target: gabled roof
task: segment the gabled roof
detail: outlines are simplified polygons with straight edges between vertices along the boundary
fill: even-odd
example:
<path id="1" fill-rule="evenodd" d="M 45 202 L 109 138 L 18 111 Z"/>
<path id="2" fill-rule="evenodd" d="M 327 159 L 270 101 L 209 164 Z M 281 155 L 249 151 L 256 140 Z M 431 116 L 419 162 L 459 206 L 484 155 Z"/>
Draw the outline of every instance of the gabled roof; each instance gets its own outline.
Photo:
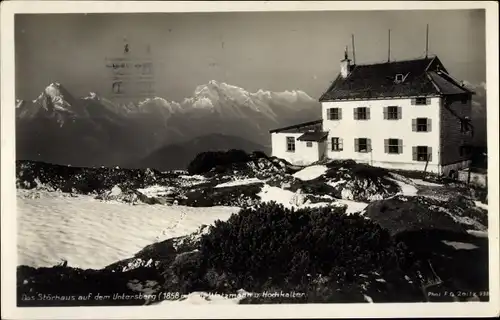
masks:
<path id="1" fill-rule="evenodd" d="M 307 141 L 320 142 L 326 140 L 328 136 L 328 132 L 318 131 L 313 131 L 311 132 L 307 132 L 297 138 L 297 140 L 302 141 Z"/>
<path id="2" fill-rule="evenodd" d="M 427 73 L 431 79 L 436 85 L 441 93 L 446 95 L 461 94 L 473 94 L 474 92 L 468 89 L 463 85 L 459 83 L 452 78 L 448 74 L 438 71 L 431 71 Z"/>
<path id="3" fill-rule="evenodd" d="M 447 94 L 453 94 L 468 93 L 461 87 L 457 87 L 455 82 L 449 76 L 445 76 L 448 72 L 437 57 L 430 58 L 425 58 L 403 61 L 388 62 L 375 64 L 361 65 L 356 65 L 352 66 L 349 74 L 345 79 L 340 76 L 340 74 L 320 99 L 320 101 L 325 101 L 351 99 L 370 99 L 423 96 Z M 405 79 L 400 83 L 394 82 L 398 73 Z"/>

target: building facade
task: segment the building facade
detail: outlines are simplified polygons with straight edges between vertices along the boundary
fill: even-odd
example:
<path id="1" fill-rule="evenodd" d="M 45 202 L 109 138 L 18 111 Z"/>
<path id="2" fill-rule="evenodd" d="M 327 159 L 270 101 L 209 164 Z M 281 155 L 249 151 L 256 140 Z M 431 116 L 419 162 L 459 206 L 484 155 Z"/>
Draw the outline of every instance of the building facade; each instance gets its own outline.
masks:
<path id="1" fill-rule="evenodd" d="M 323 159 L 349 159 L 374 166 L 395 169 L 424 171 L 453 176 L 459 170 L 469 165 L 473 128 L 470 122 L 472 92 L 450 76 L 437 57 L 367 65 L 353 65 L 346 55 L 341 62 L 340 74 L 319 100 L 322 106 L 322 119 L 289 127 L 271 130 L 273 156 L 277 156 L 297 165 L 308 165 Z"/>

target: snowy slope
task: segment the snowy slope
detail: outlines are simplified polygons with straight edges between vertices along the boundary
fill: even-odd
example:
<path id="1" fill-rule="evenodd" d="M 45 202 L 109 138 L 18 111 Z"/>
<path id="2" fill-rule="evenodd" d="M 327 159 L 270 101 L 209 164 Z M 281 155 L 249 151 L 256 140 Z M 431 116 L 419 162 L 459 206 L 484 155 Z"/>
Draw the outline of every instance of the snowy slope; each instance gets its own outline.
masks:
<path id="1" fill-rule="evenodd" d="M 226 220 L 233 213 L 237 212 L 238 208 L 224 207 L 198 208 L 174 206 L 129 205 L 121 203 L 109 203 L 98 201 L 86 196 L 71 197 L 49 194 L 33 199 L 25 196 L 32 191 L 19 190 L 18 201 L 18 265 L 41 266 L 50 266 L 60 263 L 63 259 L 68 261 L 69 266 L 85 268 L 102 268 L 112 263 L 132 256 L 144 247 L 156 241 L 188 234 L 194 232 L 203 224 L 212 224 L 216 219 Z"/>

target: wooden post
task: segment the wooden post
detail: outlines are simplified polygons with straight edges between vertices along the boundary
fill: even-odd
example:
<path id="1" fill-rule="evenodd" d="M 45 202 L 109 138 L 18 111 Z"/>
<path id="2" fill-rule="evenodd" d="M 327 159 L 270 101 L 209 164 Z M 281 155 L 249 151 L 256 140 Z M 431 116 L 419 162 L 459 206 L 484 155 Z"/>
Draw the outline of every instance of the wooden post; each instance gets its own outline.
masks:
<path id="1" fill-rule="evenodd" d="M 424 170 L 424 175 L 426 173 L 429 161 L 431 155 L 429 154 L 427 158 Z"/>

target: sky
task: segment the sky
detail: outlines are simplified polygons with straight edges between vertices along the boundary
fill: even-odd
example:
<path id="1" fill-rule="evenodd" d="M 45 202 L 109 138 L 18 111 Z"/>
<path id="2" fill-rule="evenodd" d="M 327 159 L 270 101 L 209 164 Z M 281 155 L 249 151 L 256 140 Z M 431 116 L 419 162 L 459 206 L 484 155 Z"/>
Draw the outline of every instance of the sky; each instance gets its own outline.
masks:
<path id="1" fill-rule="evenodd" d="M 238 86 L 252 92 L 262 89 L 272 91 L 303 90 L 316 100 L 324 92 L 339 72 L 339 64 L 347 45 L 351 56 L 351 34 L 355 34 L 355 55 L 357 64 L 387 61 L 388 51 L 388 30 L 391 29 L 391 60 L 403 60 L 425 56 L 426 27 L 429 23 L 429 54 L 438 56 L 448 70 L 455 78 L 477 84 L 486 80 L 485 25 L 484 10 L 441 10 L 437 11 L 330 11 L 308 12 L 257 12 L 106 14 L 45 14 L 15 15 L 16 98 L 30 100 L 36 98 L 44 88 L 52 82 L 58 81 L 75 96 L 85 96 L 91 91 L 106 96 L 111 94 L 112 79 L 107 58 L 124 57 L 124 45 L 128 44 L 128 55 L 139 61 L 152 61 L 154 73 L 154 95 L 176 101 L 192 96 L 196 86 L 215 80 Z"/>

